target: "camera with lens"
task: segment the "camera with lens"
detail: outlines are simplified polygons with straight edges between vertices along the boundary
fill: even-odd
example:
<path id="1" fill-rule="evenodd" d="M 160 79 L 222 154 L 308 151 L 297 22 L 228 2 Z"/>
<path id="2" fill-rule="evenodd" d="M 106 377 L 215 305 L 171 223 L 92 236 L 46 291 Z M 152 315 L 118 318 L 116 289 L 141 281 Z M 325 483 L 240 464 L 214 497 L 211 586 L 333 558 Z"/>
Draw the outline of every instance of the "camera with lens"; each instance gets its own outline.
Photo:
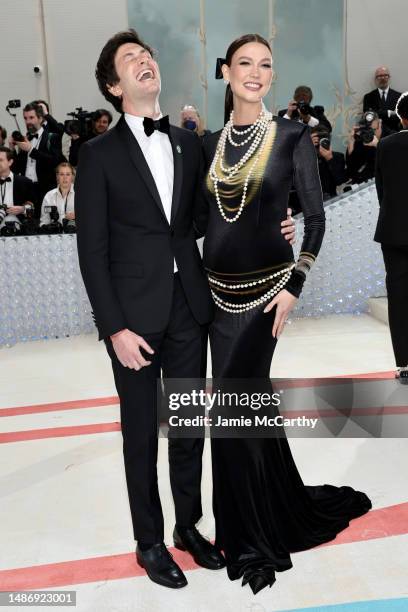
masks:
<path id="1" fill-rule="evenodd" d="M 76 225 L 75 220 L 63 218 L 63 232 L 68 234 L 72 234 L 76 233 Z"/>
<path id="2" fill-rule="evenodd" d="M 319 134 L 319 146 L 326 150 L 330 150 L 331 145 L 331 141 L 330 134 L 327 132 L 323 133 L 323 132 Z"/>
<path id="3" fill-rule="evenodd" d="M 40 226 L 40 232 L 46 234 L 59 234 L 63 232 L 63 227 L 59 220 L 60 217 L 57 206 L 53 205 L 53 206 L 44 206 L 44 212 L 49 214 L 51 219 L 50 223 Z"/>
<path id="4" fill-rule="evenodd" d="M 72 119 L 66 120 L 64 123 L 64 130 L 69 136 L 76 135 L 84 139 L 91 135 L 92 129 L 92 124 L 94 113 L 86 111 L 81 107 L 76 107 L 75 111 L 66 114 L 72 117 Z"/>
<path id="5" fill-rule="evenodd" d="M 368 111 L 363 114 L 357 125 L 358 129 L 355 131 L 354 138 L 356 142 L 361 142 L 367 144 L 372 142 L 375 135 L 375 131 L 372 127 L 373 121 L 378 118 L 377 114 L 373 111 Z"/>
<path id="6" fill-rule="evenodd" d="M 21 100 L 17 99 L 12 99 L 14 100 L 9 100 L 7 105 L 7 109 L 16 109 L 21 107 Z"/>
<path id="7" fill-rule="evenodd" d="M 24 218 L 21 223 L 21 230 L 24 235 L 34 235 L 38 233 L 37 221 L 34 217 L 34 210 L 33 206 L 26 206 L 26 214 Z"/>
<path id="8" fill-rule="evenodd" d="M 24 135 L 20 132 L 18 130 L 14 130 L 11 135 L 13 140 L 17 143 L 19 142 L 23 142 L 25 139 Z"/>
<path id="9" fill-rule="evenodd" d="M 304 116 L 312 114 L 311 113 L 311 107 L 309 103 L 304 100 L 299 100 L 301 101 L 297 102 L 297 108 L 300 114 L 304 115 Z"/>
<path id="10" fill-rule="evenodd" d="M 21 234 L 21 229 L 19 224 L 15 221 L 5 221 L 5 225 L 1 228 L 0 232 L 1 236 L 16 236 Z"/>

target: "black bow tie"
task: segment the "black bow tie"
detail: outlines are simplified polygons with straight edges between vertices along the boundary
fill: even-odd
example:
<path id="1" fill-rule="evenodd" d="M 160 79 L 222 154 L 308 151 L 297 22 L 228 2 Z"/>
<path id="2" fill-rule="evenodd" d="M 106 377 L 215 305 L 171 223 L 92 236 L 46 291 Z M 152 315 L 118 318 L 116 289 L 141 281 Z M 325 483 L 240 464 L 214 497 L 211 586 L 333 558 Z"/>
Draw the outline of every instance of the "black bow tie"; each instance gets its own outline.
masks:
<path id="1" fill-rule="evenodd" d="M 154 120 L 149 117 L 144 117 L 143 123 L 145 134 L 150 137 L 156 129 L 164 133 L 169 134 L 169 116 L 167 115 L 158 120 Z"/>
<path id="2" fill-rule="evenodd" d="M 34 139 L 34 138 L 38 138 L 38 134 L 36 133 L 34 134 L 29 134 L 28 136 L 28 140 L 30 141 Z"/>
<path id="3" fill-rule="evenodd" d="M 7 182 L 11 182 L 11 177 L 8 177 L 4 179 L 0 179 L 0 184 L 2 185 L 6 183 Z"/>

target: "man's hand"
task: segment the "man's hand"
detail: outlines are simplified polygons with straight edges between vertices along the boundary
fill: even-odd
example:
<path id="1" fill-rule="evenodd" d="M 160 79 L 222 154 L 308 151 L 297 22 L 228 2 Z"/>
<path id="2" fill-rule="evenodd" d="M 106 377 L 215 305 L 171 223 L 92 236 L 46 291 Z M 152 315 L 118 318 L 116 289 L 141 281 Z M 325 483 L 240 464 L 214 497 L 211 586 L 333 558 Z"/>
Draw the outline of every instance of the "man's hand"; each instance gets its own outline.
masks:
<path id="1" fill-rule="evenodd" d="M 291 216 L 293 211 L 289 207 L 287 210 L 287 219 L 281 222 L 281 232 L 284 236 L 286 240 L 288 240 L 291 245 L 295 244 L 296 239 L 296 235 L 295 224 Z"/>
<path id="2" fill-rule="evenodd" d="M 140 336 L 128 329 L 124 329 L 111 336 L 111 339 L 114 350 L 118 359 L 123 366 L 132 369 L 139 370 L 143 367 L 150 365 L 151 361 L 145 360 L 140 351 L 140 347 L 150 354 L 154 354 L 154 351 L 144 339 Z"/>
<path id="3" fill-rule="evenodd" d="M 288 105 L 288 106 L 286 114 L 290 117 L 292 117 L 293 111 L 294 113 L 297 109 L 298 108 L 297 103 L 295 100 L 291 100 Z"/>
<path id="4" fill-rule="evenodd" d="M 319 146 L 319 152 L 320 156 L 324 158 L 327 161 L 331 161 L 329 160 L 333 159 L 333 152 L 331 148 L 327 149 L 321 146 Z"/>
<path id="5" fill-rule="evenodd" d="M 349 154 L 351 154 L 353 152 L 355 144 L 355 136 L 356 132 L 360 129 L 360 126 L 356 125 L 352 127 L 352 129 L 349 136 L 349 140 L 347 149 Z"/>
<path id="6" fill-rule="evenodd" d="M 24 214 L 25 210 L 25 207 L 23 206 L 13 206 L 15 205 L 7 207 L 7 214 L 14 214 L 12 215 Z"/>
<path id="7" fill-rule="evenodd" d="M 368 143 L 364 143 L 365 146 L 370 147 L 377 147 L 379 140 L 377 136 L 375 134 L 372 141 Z"/>
<path id="8" fill-rule="evenodd" d="M 272 336 L 277 338 L 281 335 L 289 313 L 295 305 L 297 298 L 283 288 L 264 309 L 264 313 L 270 312 L 275 305 L 277 306 L 272 331 Z"/>
<path id="9" fill-rule="evenodd" d="M 41 102 L 37 105 L 41 107 L 43 111 L 44 117 L 47 115 L 48 115 L 48 113 L 46 105 L 43 103 Z"/>
<path id="10" fill-rule="evenodd" d="M 68 212 L 66 213 L 65 214 L 65 218 L 68 220 L 75 220 L 75 213 L 73 212 Z"/>
<path id="11" fill-rule="evenodd" d="M 33 146 L 30 141 L 26 138 L 24 139 L 26 140 L 17 143 L 17 145 L 19 148 L 19 149 L 28 153 L 30 152 Z"/>

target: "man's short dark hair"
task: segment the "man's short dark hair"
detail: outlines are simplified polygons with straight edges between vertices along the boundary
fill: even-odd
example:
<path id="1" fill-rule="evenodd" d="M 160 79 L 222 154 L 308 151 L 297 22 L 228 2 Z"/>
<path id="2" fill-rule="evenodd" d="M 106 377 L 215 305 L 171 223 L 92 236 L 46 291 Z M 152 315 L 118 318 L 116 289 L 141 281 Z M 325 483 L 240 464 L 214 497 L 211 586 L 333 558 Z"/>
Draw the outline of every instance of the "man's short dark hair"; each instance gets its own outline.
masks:
<path id="1" fill-rule="evenodd" d="M 109 125 L 112 122 L 113 118 L 111 112 L 105 109 L 97 109 L 93 114 L 93 121 L 97 121 L 103 117 L 104 116 L 108 117 L 108 121 Z"/>
<path id="2" fill-rule="evenodd" d="M 6 140 L 7 136 L 7 132 L 5 128 L 2 126 L 0 126 L 0 138 L 1 136 L 2 140 Z"/>
<path id="3" fill-rule="evenodd" d="M 6 153 L 7 160 L 9 161 L 14 159 L 14 154 L 12 150 L 8 147 L 4 146 L 0 146 L 0 153 L 2 152 Z"/>
<path id="4" fill-rule="evenodd" d="M 301 85 L 296 88 L 294 93 L 294 97 L 304 94 L 308 95 L 310 98 L 311 101 L 313 97 L 313 93 L 312 90 L 309 86 Z"/>
<path id="5" fill-rule="evenodd" d="M 396 110 L 397 114 L 402 118 L 408 120 L 408 94 L 406 94 L 402 97 L 401 97 L 397 103 Z"/>
<path id="6" fill-rule="evenodd" d="M 95 73 L 99 89 L 106 100 L 110 102 L 118 112 L 122 112 L 122 98 L 115 96 L 109 92 L 107 85 L 113 86 L 119 82 L 119 77 L 116 71 L 114 60 L 119 47 L 127 43 L 133 43 L 139 45 L 148 51 L 153 56 L 153 50 L 150 46 L 143 42 L 135 30 L 131 29 L 119 32 L 109 39 L 103 48 L 99 57 L 96 68 Z"/>
<path id="7" fill-rule="evenodd" d="M 32 102 L 27 104 L 24 106 L 23 111 L 24 112 L 34 111 L 36 113 L 37 117 L 42 119 L 44 117 L 44 113 L 42 107 Z"/>

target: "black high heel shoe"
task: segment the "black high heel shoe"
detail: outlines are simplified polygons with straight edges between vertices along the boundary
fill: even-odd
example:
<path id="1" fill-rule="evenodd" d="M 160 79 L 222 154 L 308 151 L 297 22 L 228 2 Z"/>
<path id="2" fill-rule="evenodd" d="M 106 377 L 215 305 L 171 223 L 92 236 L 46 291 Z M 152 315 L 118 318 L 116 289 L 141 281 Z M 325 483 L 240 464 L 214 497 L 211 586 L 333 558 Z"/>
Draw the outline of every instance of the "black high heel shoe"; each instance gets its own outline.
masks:
<path id="1" fill-rule="evenodd" d="M 249 584 L 250 587 L 254 595 L 255 595 L 267 586 L 272 587 L 272 586 L 276 580 L 274 573 L 268 576 L 262 573 L 253 573 L 255 574 L 243 575 L 242 586 Z"/>

